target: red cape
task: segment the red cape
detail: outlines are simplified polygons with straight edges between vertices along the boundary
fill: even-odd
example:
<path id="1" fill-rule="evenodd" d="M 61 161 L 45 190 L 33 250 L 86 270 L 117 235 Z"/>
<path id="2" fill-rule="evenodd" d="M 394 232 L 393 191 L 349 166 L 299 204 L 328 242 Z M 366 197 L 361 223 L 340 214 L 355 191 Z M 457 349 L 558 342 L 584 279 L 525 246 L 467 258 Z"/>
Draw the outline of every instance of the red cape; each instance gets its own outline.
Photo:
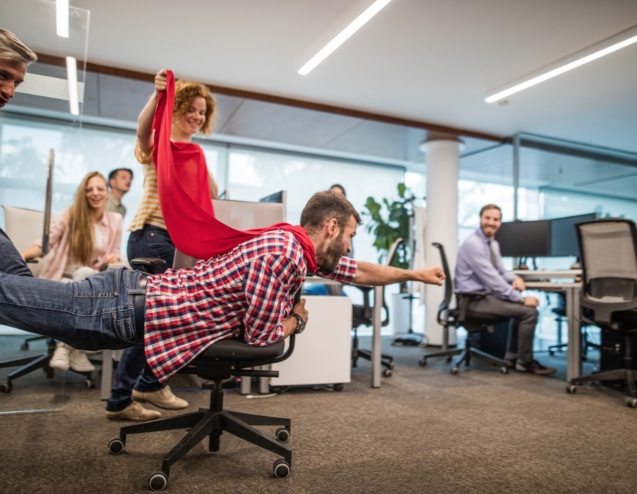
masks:
<path id="1" fill-rule="evenodd" d="M 238 245 L 267 231 L 279 229 L 292 233 L 302 246 L 309 273 L 316 273 L 316 263 L 314 247 L 303 227 L 282 223 L 276 224 L 266 228 L 243 231 L 233 229 L 215 218 L 208 180 L 208 175 L 205 157 L 202 148 L 197 144 L 171 141 L 171 135 L 175 93 L 175 81 L 172 71 L 167 71 L 167 90 L 160 93 L 153 122 L 154 136 L 153 159 L 156 166 L 159 198 L 164 220 L 172 240 L 177 250 L 196 259 L 206 259 L 228 252 Z"/>

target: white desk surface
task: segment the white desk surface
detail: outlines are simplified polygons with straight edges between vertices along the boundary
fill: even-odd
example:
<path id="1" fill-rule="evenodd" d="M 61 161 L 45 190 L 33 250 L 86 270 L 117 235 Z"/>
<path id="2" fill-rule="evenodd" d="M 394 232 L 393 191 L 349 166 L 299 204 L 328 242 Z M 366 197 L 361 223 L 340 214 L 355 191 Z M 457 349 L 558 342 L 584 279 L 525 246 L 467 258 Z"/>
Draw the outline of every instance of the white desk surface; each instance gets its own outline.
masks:
<path id="1" fill-rule="evenodd" d="M 582 270 L 581 269 L 577 270 L 557 270 L 553 271 L 545 270 L 514 270 L 511 272 L 525 279 L 531 278 L 550 279 L 574 279 L 578 275 L 582 275 Z"/>

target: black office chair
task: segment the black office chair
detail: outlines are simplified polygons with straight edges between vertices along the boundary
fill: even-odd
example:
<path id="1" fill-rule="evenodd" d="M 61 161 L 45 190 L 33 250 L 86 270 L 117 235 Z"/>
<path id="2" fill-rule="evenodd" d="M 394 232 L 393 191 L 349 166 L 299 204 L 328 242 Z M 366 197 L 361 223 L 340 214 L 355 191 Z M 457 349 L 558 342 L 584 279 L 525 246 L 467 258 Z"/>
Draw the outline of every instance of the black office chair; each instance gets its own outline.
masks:
<path id="1" fill-rule="evenodd" d="M 453 355 L 462 355 L 451 370 L 451 374 L 458 374 L 460 366 L 463 362 L 469 367 L 472 356 L 500 367 L 500 373 L 508 374 L 507 362 L 477 349 L 472 346 L 472 335 L 484 331 L 493 331 L 493 325 L 503 322 L 505 318 L 472 313 L 468 310 L 469 302 L 485 297 L 484 293 L 475 292 L 457 293 L 457 308 L 449 309 L 453 295 L 453 282 L 452 277 L 443 246 L 439 243 L 431 244 L 439 249 L 443 268 L 446 278 L 444 286 L 445 294 L 444 298 L 438 309 L 437 318 L 438 323 L 443 327 L 443 351 L 424 355 L 419 362 L 419 366 L 426 366 L 429 358 L 446 357 L 447 362 L 451 362 Z M 449 332 L 449 327 L 464 327 L 468 333 L 464 349 L 448 350 Z"/>
<path id="2" fill-rule="evenodd" d="M 637 388 L 635 382 L 637 374 L 633 360 L 634 339 L 637 335 L 637 230 L 633 221 L 621 219 L 605 219 L 576 225 L 582 261 L 583 277 L 581 302 L 582 321 L 607 329 L 619 332 L 624 342 L 622 351 L 624 364 L 622 368 L 571 379 L 566 392 L 575 393 L 577 384 L 588 382 L 598 382 L 620 380 L 625 384 L 630 397 L 626 398 L 626 406 L 637 407 Z"/>
<path id="3" fill-rule="evenodd" d="M 373 308 L 370 302 L 370 293 L 375 287 L 353 285 L 352 286 L 361 290 L 363 297 L 363 305 L 353 305 L 353 329 L 354 333 L 352 345 L 352 366 L 357 368 L 357 360 L 360 358 L 370 361 L 372 360 L 371 350 L 366 350 L 358 348 L 359 341 L 357 334 L 358 327 L 363 326 L 373 326 Z M 391 377 L 395 365 L 393 357 L 385 354 L 381 354 L 381 363 L 384 368 L 383 377 Z M 392 244 L 384 265 L 391 266 L 395 258 L 399 247 L 404 243 L 404 239 L 399 238 Z M 385 290 L 383 287 L 382 294 L 382 307 L 385 312 L 385 317 L 381 322 L 381 327 L 385 327 L 390 323 L 389 310 L 385 300 Z M 375 305 L 379 301 L 374 301 Z"/>
<path id="4" fill-rule="evenodd" d="M 284 353 L 285 341 L 262 347 L 246 344 L 243 339 L 230 339 L 218 341 L 207 348 L 180 372 L 192 374 L 211 381 L 203 386 L 207 389 L 211 389 L 210 404 L 208 408 L 203 408 L 198 411 L 152 422 L 122 427 L 118 436 L 114 437 L 108 444 L 109 452 L 114 455 L 120 454 L 124 449 L 128 435 L 182 429 L 190 429 L 180 442 L 165 456 L 160 470 L 152 472 L 148 480 L 149 489 L 153 491 L 163 490 L 167 485 L 171 466 L 204 439 L 208 437 L 208 451 L 213 452 L 219 451 L 221 434 L 226 431 L 240 438 L 283 457 L 274 462 L 273 473 L 278 478 L 285 478 L 291 473 L 292 459 L 292 449 L 284 444 L 290 436 L 291 426 L 291 419 L 243 413 L 224 409 L 222 382 L 234 376 L 278 377 L 280 372 L 269 370 L 245 369 L 280 362 L 290 357 L 294 350 L 295 336 L 293 333 L 289 338 L 288 350 Z M 135 259 L 130 264 L 144 267 L 145 271 L 152 272 L 164 261 L 149 259 Z M 252 426 L 280 426 L 275 433 L 276 439 L 257 430 Z M 295 304 L 300 298 L 300 290 L 295 296 Z"/>

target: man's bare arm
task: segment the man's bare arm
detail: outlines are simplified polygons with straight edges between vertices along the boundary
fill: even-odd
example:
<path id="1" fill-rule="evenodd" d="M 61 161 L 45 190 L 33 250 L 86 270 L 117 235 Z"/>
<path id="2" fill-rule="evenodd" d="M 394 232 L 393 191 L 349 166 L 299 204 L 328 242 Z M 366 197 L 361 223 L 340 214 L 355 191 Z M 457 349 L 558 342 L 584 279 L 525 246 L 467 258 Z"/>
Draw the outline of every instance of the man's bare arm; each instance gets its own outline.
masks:
<path id="1" fill-rule="evenodd" d="M 428 267 L 421 270 L 406 270 L 398 268 L 370 263 L 362 261 L 357 261 L 357 269 L 353 283 L 355 284 L 372 286 L 385 285 L 410 281 L 419 281 L 427 284 L 442 285 L 445 278 L 443 270 L 437 266 Z"/>

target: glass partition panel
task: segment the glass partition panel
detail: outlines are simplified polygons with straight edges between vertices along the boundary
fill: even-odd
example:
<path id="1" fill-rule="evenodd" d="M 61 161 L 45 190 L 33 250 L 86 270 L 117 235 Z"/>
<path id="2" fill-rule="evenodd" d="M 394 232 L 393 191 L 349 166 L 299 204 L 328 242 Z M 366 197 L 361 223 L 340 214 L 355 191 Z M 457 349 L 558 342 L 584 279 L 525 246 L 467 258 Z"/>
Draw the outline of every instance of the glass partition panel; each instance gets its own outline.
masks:
<path id="1" fill-rule="evenodd" d="M 49 150 L 54 149 L 55 163 L 53 186 L 53 201 L 54 211 L 68 204 L 79 182 L 72 181 L 85 170 L 70 148 L 81 148 L 87 144 L 81 131 L 81 124 L 86 88 L 85 68 L 88 43 L 89 11 L 72 7 L 57 19 L 55 2 L 36 0 L 4 0 L 0 4 L 0 16 L 3 28 L 12 32 L 24 43 L 37 53 L 41 61 L 30 65 L 23 84 L 19 86 L 15 96 L 0 112 L 0 204 L 40 211 L 44 211 Z M 41 411 L 61 411 L 69 398 L 71 388 L 85 389 L 86 376 L 73 375 L 69 372 L 51 370 L 46 363 L 55 343 L 48 344 L 47 339 L 25 342 L 31 335 L 12 328 L 0 327 L 0 360 L 6 365 L 0 364 L 0 389 L 8 392 L 0 394 L 0 410 L 4 413 L 13 413 Z M 57 114 L 61 119 L 58 125 L 40 125 L 33 121 L 26 123 L 25 114 Z M 22 365 L 33 365 L 33 370 L 19 377 L 15 374 Z M 0 215 L 0 224 L 4 227 L 4 215 Z M 43 62 L 56 60 L 58 65 Z"/>

